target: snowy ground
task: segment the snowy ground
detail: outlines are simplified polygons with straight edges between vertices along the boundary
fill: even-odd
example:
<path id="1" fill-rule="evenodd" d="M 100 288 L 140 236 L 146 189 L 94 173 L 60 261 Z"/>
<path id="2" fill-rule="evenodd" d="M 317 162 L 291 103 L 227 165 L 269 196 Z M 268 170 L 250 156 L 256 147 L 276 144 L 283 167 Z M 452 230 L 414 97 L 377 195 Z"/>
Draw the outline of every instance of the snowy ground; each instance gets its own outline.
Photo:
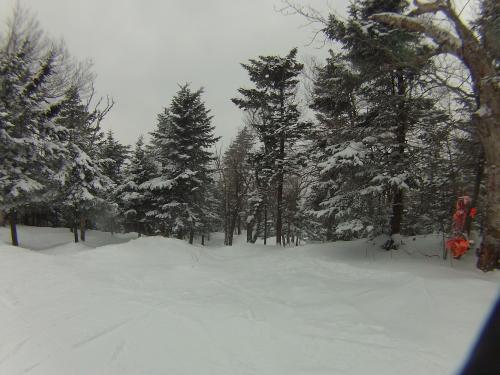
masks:
<path id="1" fill-rule="evenodd" d="M 225 375 L 254 374 L 258 375 L 325 374 L 452 374 L 459 368 L 499 290 L 500 273 L 484 274 L 474 270 L 472 256 L 452 265 L 431 255 L 439 253 L 439 239 L 430 237 L 408 242 L 403 251 L 384 252 L 364 241 L 323 244 L 284 249 L 239 243 L 231 248 L 222 246 L 220 237 L 213 238 L 209 247 L 191 246 L 179 240 L 159 238 L 143 238 L 127 241 L 131 236 L 112 236 L 108 233 L 89 232 L 90 245 L 65 243 L 73 238 L 67 229 L 45 229 L 20 227 L 20 243 L 37 251 L 14 248 L 0 242 L 0 374 L 208 374 Z M 0 241 L 8 242 L 8 228 L 0 228 Z"/>

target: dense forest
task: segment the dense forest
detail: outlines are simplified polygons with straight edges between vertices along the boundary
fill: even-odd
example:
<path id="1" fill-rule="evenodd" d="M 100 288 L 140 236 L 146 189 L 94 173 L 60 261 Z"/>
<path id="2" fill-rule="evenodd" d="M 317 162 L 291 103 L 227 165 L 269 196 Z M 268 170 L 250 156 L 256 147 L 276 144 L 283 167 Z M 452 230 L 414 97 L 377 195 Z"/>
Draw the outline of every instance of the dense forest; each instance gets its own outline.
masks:
<path id="1" fill-rule="evenodd" d="M 495 0 L 480 0 L 476 20 L 467 23 L 449 1 L 415 2 L 412 6 L 405 0 L 364 0 L 351 3 L 345 19 L 288 3 L 286 9 L 320 26 L 330 57 L 310 65 L 298 60 L 298 49 L 291 47 L 285 56 L 262 55 L 241 63 L 241 67 L 248 75 L 248 85 L 227 95 L 243 114 L 238 133 L 226 149 L 217 148 L 216 121 L 203 99 L 211 93 L 181 82 L 175 96 L 159 110 L 154 131 L 131 146 L 119 143 L 112 131 L 103 131 L 101 122 L 113 108 L 113 99 L 96 95 L 91 65 L 73 59 L 63 44 L 46 37 L 31 14 L 18 6 L 10 18 L 8 31 L 0 40 L 0 220 L 10 224 L 13 244 L 19 245 L 16 224 L 69 227 L 75 242 L 85 241 L 85 231 L 90 228 L 113 232 L 137 232 L 139 236 L 160 235 L 204 243 L 210 239 L 210 232 L 224 231 L 226 245 L 232 245 L 234 235 L 245 233 L 248 242 L 274 237 L 280 246 L 294 246 L 306 241 L 334 241 L 387 235 L 386 249 L 396 249 L 404 236 L 441 232 L 450 237 L 478 238 L 469 251 L 478 251 L 478 268 L 486 272 L 500 267 L 500 3 Z M 452 220 L 458 198 L 462 197 L 465 223 L 458 232 Z"/>

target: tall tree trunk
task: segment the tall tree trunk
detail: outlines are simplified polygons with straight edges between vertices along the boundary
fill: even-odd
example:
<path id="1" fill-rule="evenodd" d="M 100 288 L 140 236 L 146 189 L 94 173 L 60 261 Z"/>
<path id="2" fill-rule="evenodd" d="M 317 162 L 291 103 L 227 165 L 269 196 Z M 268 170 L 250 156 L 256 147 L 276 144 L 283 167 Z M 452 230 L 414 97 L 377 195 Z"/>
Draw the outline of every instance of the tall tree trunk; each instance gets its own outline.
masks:
<path id="1" fill-rule="evenodd" d="M 326 223 L 327 228 L 326 233 L 326 241 L 332 241 L 333 239 L 333 229 L 334 219 L 332 216 L 328 216 Z"/>
<path id="2" fill-rule="evenodd" d="M 251 228 L 250 237 L 250 242 L 254 244 L 257 240 L 260 232 L 262 228 L 262 212 L 264 205 L 261 201 L 253 212 L 253 218 L 250 224 L 250 230 Z M 247 234 L 248 236 L 248 231 Z"/>
<path id="3" fill-rule="evenodd" d="M 478 202 L 480 190 L 481 183 L 483 179 L 484 173 L 484 153 L 481 145 L 478 146 L 481 147 L 481 151 L 477 157 L 476 172 L 474 187 L 473 193 L 471 199 L 471 203 L 468 214 L 466 219 L 465 228 L 468 237 L 470 238 L 471 229 L 472 225 L 472 219 L 469 214 L 470 212 L 470 208 L 476 207 Z"/>
<path id="4" fill-rule="evenodd" d="M 276 244 L 282 244 L 282 209 L 283 193 L 284 171 L 285 142 L 285 135 L 283 132 L 280 134 L 279 141 L 278 172 L 277 179 L 278 177 L 277 186 L 277 203 L 276 226 Z M 285 96 L 284 87 L 280 87 L 280 113 L 281 127 L 286 123 L 285 114 Z"/>
<path id="5" fill-rule="evenodd" d="M 487 176 L 487 193 L 486 218 L 482 244 L 478 252 L 478 258 L 477 267 L 484 271 L 490 271 L 496 269 L 500 269 L 500 92 L 497 93 L 496 101 L 491 100 L 489 110 L 491 115 L 478 117 L 478 129 L 481 140 L 484 147 L 485 159 L 485 165 Z"/>
<path id="6" fill-rule="evenodd" d="M 403 211 L 404 207 L 403 202 L 404 194 L 402 189 L 395 187 L 394 190 L 393 200 L 392 207 L 392 214 L 390 222 L 391 230 L 391 236 L 400 233 L 401 229 L 401 224 L 403 216 Z"/>
<path id="7" fill-rule="evenodd" d="M 265 205 L 264 208 L 264 245 L 268 244 L 267 243 L 267 213 L 268 215 L 267 209 L 267 205 Z"/>
<path id="8" fill-rule="evenodd" d="M 238 212 L 234 211 L 229 215 L 228 216 L 229 222 L 228 226 L 229 224 L 227 235 L 227 241 L 226 245 L 232 246 L 233 242 L 234 232 L 235 232 L 236 218 L 237 213 Z"/>
<path id="9" fill-rule="evenodd" d="M 253 219 L 251 223 L 251 229 L 255 228 L 255 232 L 249 234 L 251 235 L 250 240 L 251 243 L 255 243 L 257 241 L 261 225 L 262 215 L 263 200 L 260 200 L 259 204 L 255 208 L 253 212 Z M 261 188 L 259 174 L 260 169 L 255 167 L 255 182 L 259 196 L 262 197 L 261 192 Z M 248 231 L 247 234 L 248 237 Z"/>
<path id="10" fill-rule="evenodd" d="M 406 128 L 407 118 L 405 102 L 406 88 L 405 80 L 402 71 L 398 70 L 396 74 L 396 82 L 397 92 L 400 102 L 398 103 L 397 130 L 396 138 L 397 146 L 393 163 L 397 165 L 398 163 L 403 167 L 404 156 L 406 140 Z M 392 213 L 390 224 L 391 226 L 391 236 L 401 232 L 401 223 L 403 218 L 404 206 L 404 190 L 400 187 L 395 187 L 393 192 Z"/>
<path id="11" fill-rule="evenodd" d="M 257 220 L 255 224 L 255 230 L 253 234 L 252 235 L 251 243 L 255 243 L 257 241 L 261 227 L 261 220 L 262 222 L 261 215 L 263 213 L 259 212 L 258 215 Z"/>
<path id="12" fill-rule="evenodd" d="M 247 237 L 246 242 L 251 242 L 252 238 L 253 226 L 253 222 L 249 222 L 251 223 L 247 223 L 246 227 L 246 231 Z"/>
<path id="13" fill-rule="evenodd" d="M 229 245 L 230 241 L 229 240 L 229 232 L 230 234 L 229 225 L 230 218 L 229 205 L 229 194 L 227 193 L 227 189 L 228 188 L 224 187 L 224 200 L 225 198 L 224 207 L 224 245 Z"/>
<path id="14" fill-rule="evenodd" d="M 235 187 L 234 200 L 234 204 L 233 223 L 233 227 L 235 227 L 236 232 L 237 236 L 241 234 L 241 220 L 240 213 L 241 209 L 240 208 L 241 204 L 240 187 L 239 175 L 237 174 L 235 183 L 236 189 Z"/>
<path id="15" fill-rule="evenodd" d="M 189 244 L 193 244 L 194 238 L 194 228 L 191 227 L 189 233 Z"/>
<path id="16" fill-rule="evenodd" d="M 264 205 L 262 200 L 255 208 L 253 212 L 253 219 L 251 223 L 251 227 L 253 232 L 251 235 L 250 242 L 254 244 L 257 240 L 262 229 L 262 217 L 263 213 L 262 212 Z"/>
<path id="17" fill-rule="evenodd" d="M 74 242 L 77 243 L 79 242 L 78 230 L 78 226 L 76 222 L 73 225 Z"/>
<path id="18" fill-rule="evenodd" d="M 204 246 L 205 244 L 205 236 L 206 235 L 202 234 L 201 241 L 201 245 Z"/>
<path id="19" fill-rule="evenodd" d="M 86 220 L 84 216 L 81 216 L 80 219 L 80 238 L 82 242 L 85 242 L 86 240 Z"/>
<path id="20" fill-rule="evenodd" d="M 17 230 L 17 211 L 14 209 L 12 209 L 9 214 L 9 221 L 10 225 L 11 237 L 12 245 L 15 246 L 19 246 Z"/>
<path id="21" fill-rule="evenodd" d="M 227 214 L 224 214 L 224 245 L 228 245 L 229 243 L 229 231 L 228 218 Z"/>
<path id="22" fill-rule="evenodd" d="M 278 171 L 277 182 L 277 201 L 276 224 L 276 244 L 282 245 L 282 210 L 283 192 L 284 172 L 283 174 L 284 153 L 285 137 L 281 135 L 280 140 L 280 151 Z"/>

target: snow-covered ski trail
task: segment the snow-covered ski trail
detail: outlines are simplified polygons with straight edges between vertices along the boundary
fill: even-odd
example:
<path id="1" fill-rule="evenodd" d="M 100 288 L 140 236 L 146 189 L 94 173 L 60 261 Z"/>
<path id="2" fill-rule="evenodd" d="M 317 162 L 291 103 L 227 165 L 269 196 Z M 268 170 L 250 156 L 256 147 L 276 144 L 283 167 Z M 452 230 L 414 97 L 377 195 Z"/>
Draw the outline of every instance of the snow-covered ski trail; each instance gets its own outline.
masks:
<path id="1" fill-rule="evenodd" d="M 464 262 L 455 268 L 425 258 L 415 259 L 404 253 L 390 255 L 373 246 L 366 257 L 365 241 L 310 245 L 293 248 L 245 244 L 238 237 L 234 247 L 223 247 L 217 234 L 207 247 L 191 246 L 182 241 L 157 237 L 147 237 L 85 250 L 75 248 L 73 244 L 58 246 L 56 250 L 31 251 L 0 244 L 0 373 L 13 374 L 165 374 L 367 374 L 451 374 L 460 366 L 498 290 L 499 278 L 497 274 L 482 275 Z"/>

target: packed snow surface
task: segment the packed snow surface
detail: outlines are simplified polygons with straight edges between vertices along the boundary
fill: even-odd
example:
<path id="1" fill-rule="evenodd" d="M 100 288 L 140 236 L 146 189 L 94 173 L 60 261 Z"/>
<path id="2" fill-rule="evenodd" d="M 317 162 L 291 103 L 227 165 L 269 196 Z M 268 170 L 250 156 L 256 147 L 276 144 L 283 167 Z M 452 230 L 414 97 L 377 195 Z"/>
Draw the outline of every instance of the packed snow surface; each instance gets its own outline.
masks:
<path id="1" fill-rule="evenodd" d="M 435 237 L 408 239 L 402 250 L 385 252 L 365 240 L 300 246 L 293 248 L 244 244 L 241 238 L 234 247 L 222 247 L 220 236 L 213 237 L 207 247 L 191 246 L 180 240 L 153 237 L 130 240 L 131 236 L 112 236 L 108 233 L 88 232 L 90 245 L 71 244 L 72 234 L 66 229 L 47 229 L 20 227 L 20 243 L 37 251 L 8 246 L 8 228 L 0 230 L 0 307 L 0 374 L 170 374 L 174 375 L 299 374 L 452 374 L 460 367 L 499 291 L 499 273 L 483 274 L 474 270 L 472 256 L 453 264 L 438 259 L 440 240 Z"/>

